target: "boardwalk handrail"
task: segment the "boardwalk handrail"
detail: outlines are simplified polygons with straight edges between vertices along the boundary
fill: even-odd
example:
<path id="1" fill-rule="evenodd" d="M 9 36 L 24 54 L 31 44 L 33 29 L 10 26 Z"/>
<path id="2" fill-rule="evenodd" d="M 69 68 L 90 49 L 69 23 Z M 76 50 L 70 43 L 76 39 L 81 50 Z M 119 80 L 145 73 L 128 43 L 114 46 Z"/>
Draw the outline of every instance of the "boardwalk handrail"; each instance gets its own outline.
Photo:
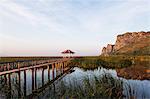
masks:
<path id="1" fill-rule="evenodd" d="M 52 60 L 56 59 L 54 60 L 58 59 L 62 59 L 60 58 L 47 58 L 43 59 L 34 59 L 30 60 L 32 59 L 28 60 L 18 60 L 5 62 L 0 62 L 0 64 L 10 63 L 19 62 L 26 62 L 33 61 L 46 60 Z"/>
<path id="2" fill-rule="evenodd" d="M 68 72 L 68 71 L 72 68 L 68 65 L 73 58 L 60 58 L 58 59 L 42 60 L 34 61 L 30 61 L 18 62 L 10 63 L 0 64 L 3 66 L 1 66 L 3 70 L 3 71 L 0 72 L 0 79 L 4 80 L 7 85 L 7 88 L 10 90 L 12 90 L 12 88 L 13 84 L 10 84 L 15 82 L 16 85 L 17 83 L 17 88 L 18 92 L 17 96 L 20 98 L 22 98 L 22 96 L 26 97 L 31 96 L 35 93 L 42 91 L 48 85 L 52 83 L 56 80 L 58 79 Z M 28 80 L 26 79 L 30 79 L 29 83 L 32 83 L 30 84 L 32 88 L 33 89 L 28 89 L 33 91 L 29 91 L 29 93 L 27 93 L 28 85 L 30 85 L 26 83 L 28 83 Z M 12 64 L 12 67 L 15 63 L 16 67 L 17 68 L 10 68 Z M 40 77 L 40 83 L 38 83 L 39 81 L 38 77 Z M 12 76 L 15 79 L 17 80 L 12 80 Z M 31 64 L 28 66 L 29 62 Z M 17 75 L 15 76 L 15 78 L 13 74 Z M 11 91 L 10 91 L 10 93 L 11 96 Z M 41 72 L 38 71 L 40 70 Z M 31 72 L 31 76 L 30 74 Z M 39 76 L 40 75 L 42 76 Z M 45 76 L 46 75 L 48 76 Z"/>
<path id="3" fill-rule="evenodd" d="M 17 71 L 17 69 L 21 70 L 28 69 L 41 66 L 43 65 L 47 65 L 53 63 L 61 62 L 64 61 L 68 61 L 72 59 L 66 59 L 62 58 L 60 59 L 55 59 L 41 60 L 36 60 L 28 61 L 14 62 L 0 64 L 0 74 L 4 74 L 1 72 L 5 72 L 8 73 L 8 71 L 12 70 Z"/>

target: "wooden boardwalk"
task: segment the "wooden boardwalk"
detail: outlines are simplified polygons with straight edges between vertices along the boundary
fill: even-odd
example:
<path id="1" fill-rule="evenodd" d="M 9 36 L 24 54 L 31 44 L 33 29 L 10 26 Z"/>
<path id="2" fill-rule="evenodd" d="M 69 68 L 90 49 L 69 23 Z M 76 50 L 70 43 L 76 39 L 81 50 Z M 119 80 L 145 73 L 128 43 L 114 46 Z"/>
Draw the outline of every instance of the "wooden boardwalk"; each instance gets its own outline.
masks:
<path id="1" fill-rule="evenodd" d="M 47 85 L 51 84 L 52 83 L 56 80 L 63 76 L 63 75 L 71 69 L 72 68 L 68 65 L 69 63 L 73 58 L 58 58 L 60 59 L 39 60 L 23 61 L 19 62 L 1 63 L 0 66 L 0 81 L 4 81 L 7 86 L 8 86 L 9 90 L 14 90 L 12 86 L 13 86 L 14 83 L 17 84 L 18 88 L 16 91 L 18 92 L 17 95 L 17 97 L 21 98 L 22 97 L 29 97 L 33 95 L 33 94 L 41 91 L 45 89 Z M 16 76 L 14 77 L 13 78 L 13 74 L 14 72 Z M 10 92 L 10 96 L 13 95 L 11 91 Z M 30 87 L 31 88 L 27 87 L 30 83 Z M 42 72 L 40 73 L 39 71 L 38 73 L 38 69 Z M 31 70 L 29 71 L 27 73 L 27 70 Z M 30 82 L 29 80 L 30 78 Z M 41 78 L 38 78 L 39 77 Z M 16 80 L 13 80 L 14 79 Z M 24 87 L 21 87 L 22 86 Z"/>
<path id="2" fill-rule="evenodd" d="M 17 63 L 17 68 L 9 69 L 8 68 L 10 68 L 10 66 L 7 62 L 7 64 L 4 64 L 3 71 L 0 71 L 0 75 L 8 74 L 11 73 L 15 72 L 22 71 L 30 69 L 39 68 L 40 67 L 47 66 L 55 64 L 57 66 L 55 67 L 62 65 L 62 66 L 66 66 L 67 65 L 67 61 L 68 63 L 71 59 L 72 61 L 72 58 L 67 58 L 69 59 L 66 58 L 62 58 L 64 59 L 50 60 L 45 60 L 47 61 L 43 60 L 45 61 L 40 60 L 41 63 L 39 64 L 37 61 L 35 64 L 35 61 L 30 61 L 33 63 L 30 63 L 34 65 L 30 66 L 23 66 L 22 64 L 21 68 L 19 63 Z M 6 69 L 7 67 L 7 70 Z"/>

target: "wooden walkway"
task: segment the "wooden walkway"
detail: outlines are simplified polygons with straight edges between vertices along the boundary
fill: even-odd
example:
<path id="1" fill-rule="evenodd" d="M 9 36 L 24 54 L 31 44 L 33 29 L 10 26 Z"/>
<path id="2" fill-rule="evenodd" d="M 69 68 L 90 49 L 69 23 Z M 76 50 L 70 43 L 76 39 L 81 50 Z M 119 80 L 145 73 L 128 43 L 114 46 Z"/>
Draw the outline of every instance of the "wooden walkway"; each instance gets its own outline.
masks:
<path id="1" fill-rule="evenodd" d="M 20 98 L 25 97 L 29 98 L 33 95 L 40 92 L 45 89 L 48 85 L 53 83 L 53 82 L 61 77 L 67 73 L 67 72 L 72 68 L 68 65 L 73 58 L 58 58 L 60 59 L 55 59 L 39 60 L 35 60 L 25 61 L 1 63 L 0 66 L 0 81 L 4 81 L 7 86 L 9 90 L 13 90 L 14 91 L 13 87 L 12 87 L 14 83 L 17 85 L 17 91 L 16 89 L 17 94 L 15 94 L 15 98 L 16 96 Z M 14 96 L 14 92 L 13 94 L 12 91 L 9 91 L 10 96 Z M 13 74 L 14 72 L 16 76 L 13 76 Z M 28 87 L 30 84 L 30 88 Z M 37 70 L 39 69 L 40 71 Z M 28 71 L 29 70 L 31 71 Z"/>
<path id="2" fill-rule="evenodd" d="M 41 64 L 36 64 L 35 62 L 34 60 L 32 64 L 34 65 L 30 66 L 22 66 L 21 68 L 19 63 L 16 64 L 18 65 L 17 68 L 16 68 L 9 70 L 5 70 L 5 69 L 2 71 L 0 71 L 0 75 L 8 74 L 11 73 L 15 72 L 22 71 L 30 69 L 37 68 L 45 66 L 47 66 L 55 64 L 57 67 L 57 65 L 61 65 L 63 62 L 64 64 L 63 65 L 67 66 L 66 65 L 68 64 L 65 64 L 65 63 L 70 61 L 71 60 L 73 59 L 71 58 L 66 59 L 68 58 L 64 59 L 59 59 L 51 61 L 52 60 L 48 60 L 45 62 L 41 62 Z M 10 68 L 10 67 L 9 63 L 8 65 L 4 65 L 3 69 L 4 68 Z M 41 59 L 40 61 L 42 61 Z M 33 64 L 34 62 L 35 64 Z"/>

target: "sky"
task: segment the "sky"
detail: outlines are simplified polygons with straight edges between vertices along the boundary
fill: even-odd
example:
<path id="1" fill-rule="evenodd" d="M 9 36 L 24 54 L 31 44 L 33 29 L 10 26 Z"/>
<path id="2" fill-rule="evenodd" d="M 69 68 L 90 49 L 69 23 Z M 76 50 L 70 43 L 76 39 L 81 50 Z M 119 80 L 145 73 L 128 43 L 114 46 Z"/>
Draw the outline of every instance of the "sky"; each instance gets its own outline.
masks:
<path id="1" fill-rule="evenodd" d="M 101 49 L 109 43 L 114 44 L 116 39 L 116 35 L 127 32 L 140 31 L 150 31 L 150 0 L 0 0 L 0 56 L 57 56 L 61 55 L 60 51 L 61 52 L 67 49 L 72 49 L 70 50 L 75 51 L 77 56 L 91 56 L 100 55 Z"/>

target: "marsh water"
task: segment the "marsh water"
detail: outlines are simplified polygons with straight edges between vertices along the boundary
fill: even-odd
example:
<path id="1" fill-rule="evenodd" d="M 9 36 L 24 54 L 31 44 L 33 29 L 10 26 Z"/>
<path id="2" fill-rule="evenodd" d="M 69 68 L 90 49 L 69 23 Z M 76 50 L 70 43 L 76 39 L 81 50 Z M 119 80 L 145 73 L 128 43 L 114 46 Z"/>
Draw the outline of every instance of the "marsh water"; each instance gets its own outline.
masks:
<path id="1" fill-rule="evenodd" d="M 118 77 L 117 74 L 116 70 L 102 68 L 100 67 L 96 69 L 92 70 L 85 70 L 81 68 L 75 67 L 74 67 L 72 71 L 65 74 L 61 77 L 52 83 L 51 84 L 47 84 L 48 82 L 52 80 L 57 76 L 55 74 L 53 79 L 52 74 L 52 70 L 50 70 L 50 76 L 48 76 L 48 70 L 46 69 L 44 69 L 44 73 L 43 74 L 43 69 L 38 68 L 40 69 L 37 70 L 36 81 L 34 77 L 34 83 L 36 82 L 36 89 L 33 90 L 33 85 L 32 70 L 27 70 L 26 73 L 26 81 L 24 81 L 24 73 L 25 72 L 21 71 L 19 77 L 20 77 L 20 81 L 18 81 L 18 73 L 13 73 L 9 75 L 8 74 L 5 76 L 1 76 L 0 81 L 0 99 L 10 98 L 14 98 L 14 99 L 22 97 L 30 96 L 31 94 L 32 98 L 39 99 L 55 98 L 59 98 L 62 97 L 58 94 L 60 93 L 61 95 L 62 91 L 62 87 L 63 87 L 62 83 L 66 85 L 67 86 L 74 85 L 79 84 L 77 85 L 82 85 L 85 78 L 89 78 L 90 82 L 93 83 L 92 80 L 93 82 L 94 77 L 99 77 L 102 75 L 109 74 L 115 78 L 116 79 L 121 79 L 123 82 L 123 93 L 126 99 L 127 98 L 133 97 L 139 99 L 150 98 L 150 80 L 134 80 L 130 79 L 128 80 L 124 78 Z M 44 86 L 43 90 L 36 94 L 32 95 L 35 90 L 39 88 L 41 89 Z M 10 80 L 12 82 L 8 82 L 8 79 Z M 46 88 L 44 85 L 47 83 Z M 131 87 L 126 87 L 126 85 L 130 86 Z M 60 71 L 62 70 L 58 71 L 56 72 L 62 72 Z M 5 78 L 9 78 L 7 79 L 3 79 Z"/>

